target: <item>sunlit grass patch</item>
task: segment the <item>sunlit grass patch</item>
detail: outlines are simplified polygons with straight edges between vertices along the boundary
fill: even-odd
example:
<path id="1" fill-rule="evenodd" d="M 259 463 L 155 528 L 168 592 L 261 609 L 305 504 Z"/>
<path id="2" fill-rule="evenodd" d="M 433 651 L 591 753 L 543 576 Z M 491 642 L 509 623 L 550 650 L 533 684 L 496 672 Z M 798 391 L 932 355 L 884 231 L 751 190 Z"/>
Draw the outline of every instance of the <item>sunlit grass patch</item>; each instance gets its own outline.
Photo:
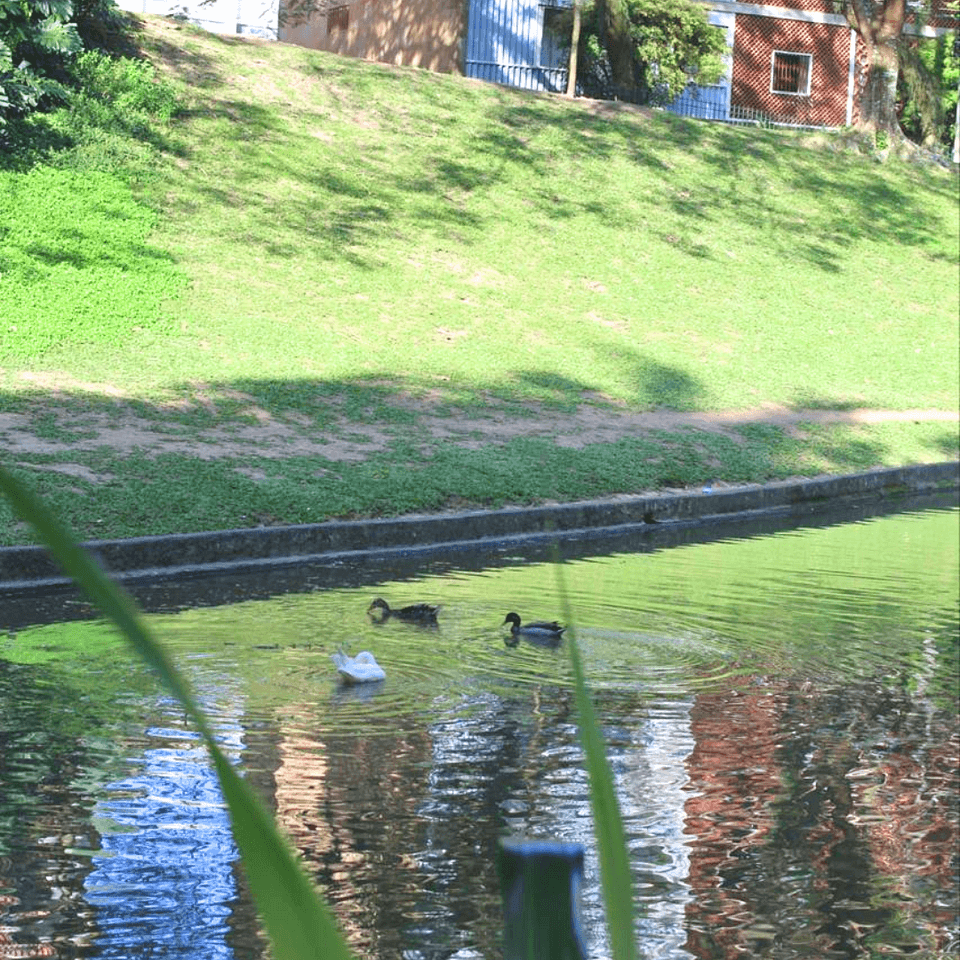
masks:
<path id="1" fill-rule="evenodd" d="M 586 391 L 645 408 L 718 409 L 769 402 L 908 406 L 950 406 L 957 398 L 956 313 L 949 294 L 957 281 L 957 201 L 947 175 L 804 146 L 785 133 L 689 122 L 664 114 L 599 115 L 588 105 L 276 45 L 248 44 L 150 20 L 139 39 L 168 82 L 183 90 L 183 109 L 155 136 L 157 166 L 145 181 L 131 168 L 144 198 L 161 214 L 150 240 L 190 278 L 189 290 L 168 306 L 163 336 L 134 331 L 122 342 L 71 353 L 39 340 L 31 364 L 66 367 L 85 377 L 97 367 L 136 392 L 168 388 L 176 374 L 183 380 L 360 383 L 386 378 L 404 387 L 481 404 L 485 395 L 575 404 Z"/>
<path id="2" fill-rule="evenodd" d="M 79 172 L 40 167 L 23 174 L 0 171 L 0 343 L 5 362 L 28 362 L 55 346 L 63 351 L 76 343 L 112 344 L 142 329 L 169 330 L 171 319 L 162 307 L 185 286 L 186 277 L 167 252 L 151 244 L 148 237 L 158 222 L 157 214 L 136 200 L 129 186 L 119 177 L 105 173 Z"/>

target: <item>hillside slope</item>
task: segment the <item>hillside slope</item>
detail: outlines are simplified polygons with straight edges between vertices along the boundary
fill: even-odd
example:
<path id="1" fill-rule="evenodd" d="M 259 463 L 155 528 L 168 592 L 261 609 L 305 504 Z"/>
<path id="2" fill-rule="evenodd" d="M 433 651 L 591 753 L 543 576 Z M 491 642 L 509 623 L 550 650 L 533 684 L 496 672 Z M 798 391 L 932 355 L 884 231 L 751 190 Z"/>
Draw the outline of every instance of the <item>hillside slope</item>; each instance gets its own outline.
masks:
<path id="1" fill-rule="evenodd" d="M 101 337 L 68 311 L 49 310 L 60 325 L 57 337 L 32 352 L 0 353 L 0 433 L 23 471 L 63 504 L 85 535 L 144 533 L 602 495 L 713 481 L 740 482 L 956 457 L 958 390 L 958 204 L 956 176 L 940 169 L 888 164 L 840 149 L 837 138 L 703 123 L 624 106 L 527 94 L 453 77 L 344 59 L 290 46 L 206 34 L 174 21 L 145 17 L 137 37 L 145 54 L 180 92 L 182 113 L 138 143 L 131 160 L 96 174 L 125 181 L 156 222 L 119 269 L 110 315 L 122 313 L 128 263 L 163 263 L 170 294 L 159 308 L 138 307 Z"/>

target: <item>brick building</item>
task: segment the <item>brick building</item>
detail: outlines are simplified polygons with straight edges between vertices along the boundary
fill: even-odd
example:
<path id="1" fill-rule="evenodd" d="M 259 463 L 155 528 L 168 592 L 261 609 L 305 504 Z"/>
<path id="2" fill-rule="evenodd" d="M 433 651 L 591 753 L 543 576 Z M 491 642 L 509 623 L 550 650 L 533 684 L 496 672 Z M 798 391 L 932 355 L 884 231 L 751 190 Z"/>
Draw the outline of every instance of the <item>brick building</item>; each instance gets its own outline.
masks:
<path id="1" fill-rule="evenodd" d="M 735 120 L 756 120 L 803 126 L 839 127 L 857 122 L 858 93 L 866 79 L 867 57 L 864 45 L 831 0 L 768 0 L 764 3 L 737 2 L 733 0 L 706 0 L 710 22 L 725 32 L 729 52 L 727 74 L 719 84 L 708 87 L 691 87 L 669 107 L 675 112 L 712 119 Z M 931 12 L 921 23 L 911 13 L 904 32 L 918 36 L 932 37 L 955 32 L 958 18 L 948 10 L 947 0 L 934 0 Z"/>

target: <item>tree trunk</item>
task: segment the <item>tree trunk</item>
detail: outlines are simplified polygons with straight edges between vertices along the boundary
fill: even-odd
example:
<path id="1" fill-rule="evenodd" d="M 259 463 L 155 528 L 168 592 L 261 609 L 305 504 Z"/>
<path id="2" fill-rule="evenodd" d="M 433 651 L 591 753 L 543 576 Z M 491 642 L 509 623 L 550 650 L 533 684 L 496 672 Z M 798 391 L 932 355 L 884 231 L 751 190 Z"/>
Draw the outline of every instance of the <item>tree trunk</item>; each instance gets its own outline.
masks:
<path id="1" fill-rule="evenodd" d="M 634 88 L 633 57 L 633 45 L 630 34 L 630 25 L 624 0 L 602 0 L 604 29 L 603 38 L 610 61 L 613 82 L 617 87 Z"/>
<path id="2" fill-rule="evenodd" d="M 887 43 L 868 50 L 869 57 L 867 77 L 860 93 L 860 105 L 859 126 L 866 130 L 875 131 L 883 131 L 898 137 L 902 135 L 896 111 L 896 92 L 899 69 L 899 57 L 895 46 Z"/>
<path id="3" fill-rule="evenodd" d="M 844 0 L 844 11 L 847 21 L 863 43 L 867 54 L 867 71 L 863 82 L 858 84 L 859 116 L 857 127 L 872 134 L 882 132 L 897 140 L 905 139 L 896 113 L 896 91 L 899 72 L 899 40 L 906 16 L 906 0 Z"/>
<path id="4" fill-rule="evenodd" d="M 569 62 L 566 95 L 573 98 L 576 94 L 577 70 L 581 24 L 581 6 L 582 0 L 573 0 L 573 16 Z"/>
<path id="5" fill-rule="evenodd" d="M 960 164 L 960 90 L 958 90 L 958 100 L 956 109 L 955 134 L 952 155 L 953 164 Z"/>

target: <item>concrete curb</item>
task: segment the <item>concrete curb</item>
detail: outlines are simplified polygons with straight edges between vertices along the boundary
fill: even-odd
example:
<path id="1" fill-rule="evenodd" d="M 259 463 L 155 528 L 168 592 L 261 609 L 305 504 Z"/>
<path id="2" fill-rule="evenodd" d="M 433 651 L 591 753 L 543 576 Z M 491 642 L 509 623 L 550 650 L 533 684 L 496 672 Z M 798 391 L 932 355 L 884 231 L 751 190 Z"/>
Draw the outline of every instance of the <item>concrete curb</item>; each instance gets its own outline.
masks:
<path id="1" fill-rule="evenodd" d="M 116 579 L 126 582 L 144 582 L 273 568 L 341 557 L 356 558 L 367 553 L 571 535 L 580 532 L 658 524 L 713 524 L 754 516 L 807 514 L 847 502 L 895 498 L 960 489 L 960 462 L 952 461 L 936 464 L 873 470 L 859 474 L 720 489 L 701 493 L 659 494 L 545 506 L 361 521 L 335 521 L 317 524 L 87 542 L 86 546 Z M 23 594 L 55 588 L 69 583 L 42 547 L 0 547 L 0 595 Z"/>

